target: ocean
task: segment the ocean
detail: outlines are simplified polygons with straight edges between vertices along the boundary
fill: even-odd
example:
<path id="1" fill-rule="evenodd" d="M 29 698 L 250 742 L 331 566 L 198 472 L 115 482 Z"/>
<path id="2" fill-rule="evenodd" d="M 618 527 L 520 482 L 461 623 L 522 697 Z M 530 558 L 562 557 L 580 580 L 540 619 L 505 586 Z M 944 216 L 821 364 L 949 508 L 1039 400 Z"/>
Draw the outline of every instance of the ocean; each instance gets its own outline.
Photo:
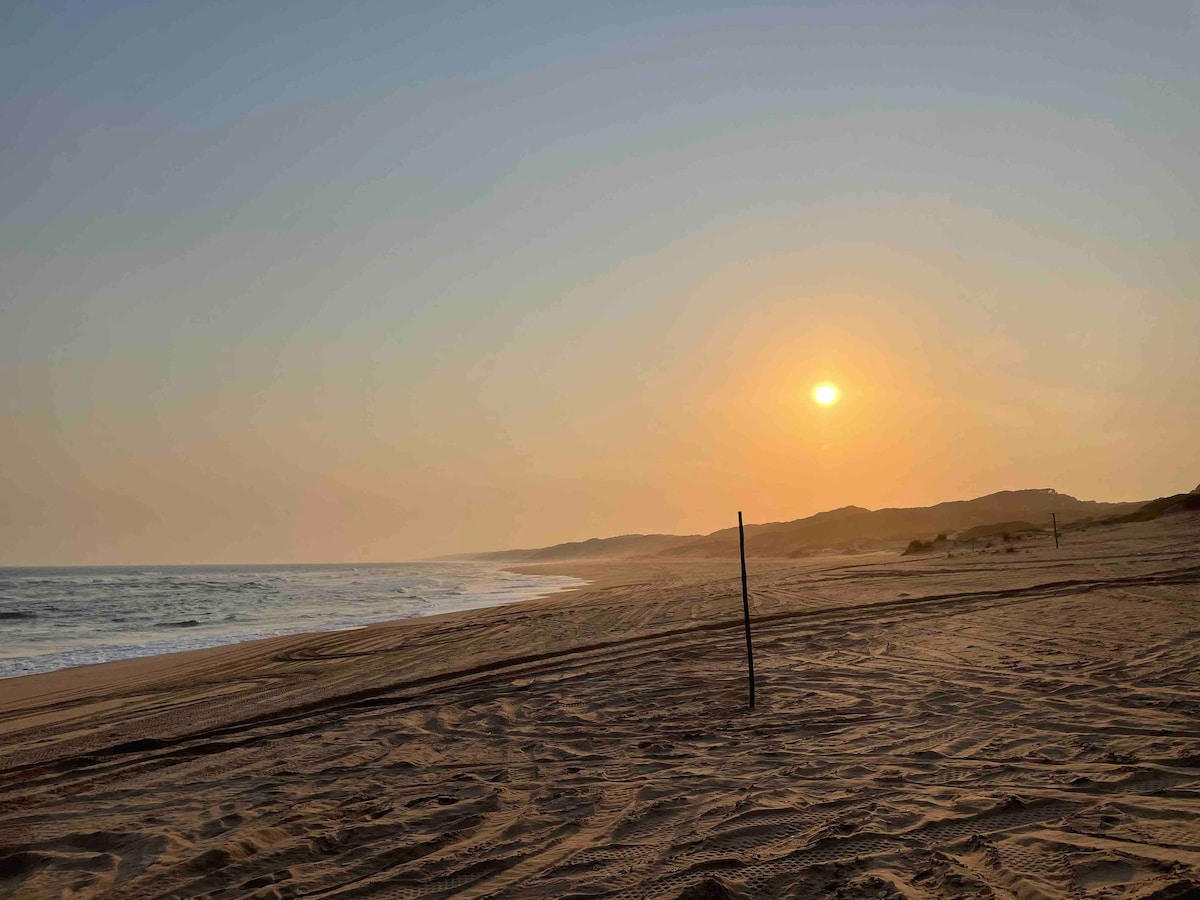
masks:
<path id="1" fill-rule="evenodd" d="M 384 621 L 513 603 L 585 583 L 567 576 L 520 575 L 489 564 L 448 562 L 365 565 L 300 565 L 62 568 L 0 568 L 0 678 L 45 672 L 79 665 L 223 645 L 277 635 L 346 629 Z"/>

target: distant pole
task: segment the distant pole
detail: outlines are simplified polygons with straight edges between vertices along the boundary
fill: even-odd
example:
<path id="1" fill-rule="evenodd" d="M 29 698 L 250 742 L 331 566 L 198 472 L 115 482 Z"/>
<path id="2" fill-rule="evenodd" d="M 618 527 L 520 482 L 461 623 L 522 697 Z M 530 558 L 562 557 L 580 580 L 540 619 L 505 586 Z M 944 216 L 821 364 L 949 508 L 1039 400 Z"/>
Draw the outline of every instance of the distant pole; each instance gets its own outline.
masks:
<path id="1" fill-rule="evenodd" d="M 972 538 L 971 545 L 972 554 L 976 553 L 975 552 L 975 538 Z"/>
<path id="2" fill-rule="evenodd" d="M 1056 518 L 1056 514 L 1052 512 L 1052 524 L 1054 533 L 1054 537 L 1056 549 L 1059 549 L 1059 538 L 1057 530 Z"/>
<path id="3" fill-rule="evenodd" d="M 744 531 L 741 511 L 738 512 L 742 590 L 746 645 L 747 649 L 749 684 L 749 705 L 752 711 L 755 706 L 755 686 L 753 652 L 752 648 L 748 594 L 747 573 L 746 568 Z"/>

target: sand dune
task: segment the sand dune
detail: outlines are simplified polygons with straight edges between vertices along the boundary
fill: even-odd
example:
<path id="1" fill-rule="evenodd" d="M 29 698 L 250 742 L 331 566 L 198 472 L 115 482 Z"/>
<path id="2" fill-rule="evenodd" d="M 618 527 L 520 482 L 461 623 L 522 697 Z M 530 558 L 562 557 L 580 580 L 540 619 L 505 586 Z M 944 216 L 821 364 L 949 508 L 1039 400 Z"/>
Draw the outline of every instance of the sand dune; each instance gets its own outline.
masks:
<path id="1" fill-rule="evenodd" d="M 1060 552 L 1046 535 L 1021 543 L 1021 551 L 902 559 L 894 554 L 751 563 L 760 706 L 746 711 L 737 573 L 724 562 L 671 560 L 550 567 L 595 580 L 588 588 L 530 603 L 338 633 L 301 636 L 0 682 L 0 893 L 21 896 L 741 897 L 1195 897 L 1200 886 L 1200 516 L 1188 514 L 1072 534 Z"/>

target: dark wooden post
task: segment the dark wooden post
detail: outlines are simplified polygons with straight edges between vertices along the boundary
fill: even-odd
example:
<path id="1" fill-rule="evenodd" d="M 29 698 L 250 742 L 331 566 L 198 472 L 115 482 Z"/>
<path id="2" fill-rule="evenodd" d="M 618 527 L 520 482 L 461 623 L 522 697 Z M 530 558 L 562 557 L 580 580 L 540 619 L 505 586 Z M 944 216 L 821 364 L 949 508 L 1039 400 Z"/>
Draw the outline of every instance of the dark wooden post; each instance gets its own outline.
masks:
<path id="1" fill-rule="evenodd" d="M 750 622 L 747 576 L 745 557 L 745 548 L 744 531 L 741 511 L 738 512 L 742 591 L 749 680 L 749 706 L 752 711 L 755 706 L 755 689 L 754 666 Z"/>
<path id="2" fill-rule="evenodd" d="M 1054 537 L 1056 549 L 1059 549 L 1059 538 L 1057 530 L 1056 518 L 1056 514 L 1052 512 L 1052 524 L 1054 533 Z"/>

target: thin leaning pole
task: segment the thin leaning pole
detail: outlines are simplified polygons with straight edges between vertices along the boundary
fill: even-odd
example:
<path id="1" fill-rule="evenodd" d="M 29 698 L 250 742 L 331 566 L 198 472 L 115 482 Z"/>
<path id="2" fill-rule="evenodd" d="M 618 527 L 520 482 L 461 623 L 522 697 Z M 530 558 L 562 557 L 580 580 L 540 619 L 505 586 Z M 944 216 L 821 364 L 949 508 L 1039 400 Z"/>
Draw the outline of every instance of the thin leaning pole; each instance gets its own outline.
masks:
<path id="1" fill-rule="evenodd" d="M 1059 549 L 1059 537 L 1057 527 L 1056 518 L 1056 514 L 1052 512 L 1052 522 L 1054 535 L 1055 545 L 1056 549 Z"/>
<path id="2" fill-rule="evenodd" d="M 752 647 L 746 563 L 745 558 L 745 547 L 744 530 L 741 511 L 738 512 L 742 591 L 749 683 L 749 706 L 752 711 L 755 706 L 755 685 L 753 651 Z"/>

